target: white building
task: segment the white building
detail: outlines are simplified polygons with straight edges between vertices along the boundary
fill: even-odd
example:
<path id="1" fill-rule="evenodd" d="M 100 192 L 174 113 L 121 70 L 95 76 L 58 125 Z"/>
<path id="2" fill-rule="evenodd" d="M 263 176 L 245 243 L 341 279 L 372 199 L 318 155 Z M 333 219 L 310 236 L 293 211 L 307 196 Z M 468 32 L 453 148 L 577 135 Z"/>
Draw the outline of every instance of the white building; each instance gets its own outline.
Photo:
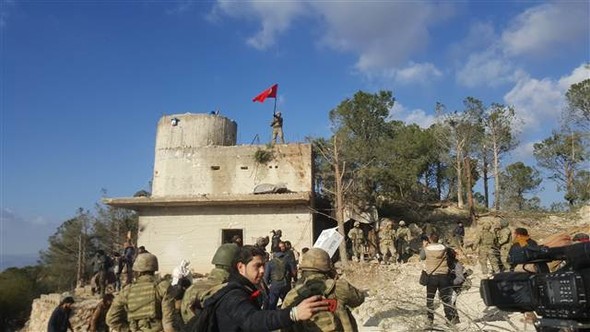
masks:
<path id="1" fill-rule="evenodd" d="M 326 225 L 319 221 L 314 223 L 313 196 L 312 150 L 309 144 L 281 144 L 270 147 L 262 145 L 236 145 L 237 123 L 220 115 L 199 114 L 165 115 L 158 123 L 151 197 L 107 198 L 105 204 L 136 210 L 139 215 L 138 245 L 143 245 L 151 252 L 158 256 L 162 275 L 170 272 L 183 259 L 188 259 L 194 272 L 207 273 L 212 267 L 210 261 L 217 247 L 235 235 L 241 235 L 245 244 L 253 244 L 258 237 L 268 235 L 271 230 L 281 229 L 285 240 L 290 240 L 295 248 L 311 247 L 314 240 Z M 254 187 L 262 184 L 282 184 L 289 192 L 282 193 L 253 194 Z M 261 156 L 273 155 L 267 163 Z"/>

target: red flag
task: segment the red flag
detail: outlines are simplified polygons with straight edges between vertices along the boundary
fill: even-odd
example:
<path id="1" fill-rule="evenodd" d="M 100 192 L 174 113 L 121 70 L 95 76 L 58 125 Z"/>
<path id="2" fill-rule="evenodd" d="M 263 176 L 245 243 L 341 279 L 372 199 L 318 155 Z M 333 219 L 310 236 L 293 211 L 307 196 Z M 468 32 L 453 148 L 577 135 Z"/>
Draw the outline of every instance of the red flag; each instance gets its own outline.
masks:
<path id="1" fill-rule="evenodd" d="M 257 101 L 262 103 L 264 102 L 266 98 L 276 98 L 276 96 L 278 88 L 278 84 L 275 84 L 269 88 L 265 90 L 254 98 L 253 97 L 253 102 Z"/>

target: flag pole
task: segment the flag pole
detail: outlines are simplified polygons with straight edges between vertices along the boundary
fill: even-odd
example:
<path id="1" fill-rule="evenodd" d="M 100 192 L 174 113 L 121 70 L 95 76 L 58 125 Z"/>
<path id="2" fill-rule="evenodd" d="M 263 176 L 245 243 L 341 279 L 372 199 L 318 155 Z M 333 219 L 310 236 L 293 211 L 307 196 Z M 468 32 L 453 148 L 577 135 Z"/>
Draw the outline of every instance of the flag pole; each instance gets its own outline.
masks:
<path id="1" fill-rule="evenodd" d="M 278 96 L 275 96 L 274 100 L 274 104 L 273 115 L 277 114 L 276 113 L 276 105 Z"/>

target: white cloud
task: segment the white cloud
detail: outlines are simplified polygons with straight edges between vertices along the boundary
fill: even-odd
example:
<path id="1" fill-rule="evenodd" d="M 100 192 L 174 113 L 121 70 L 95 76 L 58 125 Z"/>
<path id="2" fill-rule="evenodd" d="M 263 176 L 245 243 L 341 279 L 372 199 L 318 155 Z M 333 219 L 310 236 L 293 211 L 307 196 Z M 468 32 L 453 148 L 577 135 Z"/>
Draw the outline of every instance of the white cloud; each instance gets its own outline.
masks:
<path id="1" fill-rule="evenodd" d="M 396 81 L 403 84 L 411 83 L 415 82 L 424 83 L 424 84 L 438 78 L 442 77 L 442 72 L 436 68 L 437 67 L 430 63 L 412 63 L 408 67 L 401 69 L 396 72 L 395 77 Z"/>
<path id="2" fill-rule="evenodd" d="M 358 58 L 354 67 L 363 75 L 370 76 L 385 77 L 394 73 L 402 79 L 410 80 L 419 73 L 402 72 L 398 73 L 400 65 L 407 63 L 411 56 L 425 49 L 429 41 L 428 29 L 453 13 L 452 4 L 433 4 L 422 2 L 372 2 L 368 5 L 361 2 L 302 2 L 298 1 L 272 2 L 232 2 L 218 1 L 210 15 L 210 19 L 217 19 L 223 15 L 260 22 L 260 31 L 247 38 L 247 44 L 261 50 L 267 49 L 275 44 L 278 35 L 286 31 L 297 18 L 304 16 L 314 17 L 320 20 L 320 45 L 337 51 L 355 54 Z M 438 69 L 423 67 L 422 71 L 428 70 L 432 73 L 437 73 Z"/>
<path id="3" fill-rule="evenodd" d="M 419 109 L 414 109 L 410 110 L 408 109 L 400 103 L 396 101 L 396 102 L 391 110 L 389 115 L 388 120 L 400 120 L 407 124 L 416 124 L 422 128 L 427 128 L 431 126 L 435 121 L 435 116 L 426 114 L 425 110 Z"/>
<path id="4" fill-rule="evenodd" d="M 222 1 L 218 1 L 214 7 L 212 12 L 209 16 L 209 20 L 218 20 L 221 15 L 227 15 L 231 17 L 257 21 L 260 21 L 260 30 L 246 40 L 246 43 L 250 46 L 260 50 L 264 50 L 274 45 L 279 34 L 287 30 L 291 25 L 293 20 L 299 16 L 305 13 L 305 3 L 294 1 L 277 2 L 267 1 L 240 2 Z"/>
<path id="5" fill-rule="evenodd" d="M 462 85 L 467 87 L 486 86 L 497 86 L 506 83 L 511 82 L 515 80 L 515 71 L 514 66 L 509 59 L 503 56 L 497 47 L 491 47 L 484 51 L 470 54 L 467 59 L 464 65 L 457 71 L 456 76 L 457 82 Z"/>
<path id="6" fill-rule="evenodd" d="M 511 153 L 512 159 L 515 160 L 521 160 L 523 161 L 534 160 L 533 152 L 534 150 L 534 144 L 537 142 L 525 142 L 527 143 L 522 143 L 515 148 Z"/>
<path id="7" fill-rule="evenodd" d="M 355 67 L 362 73 L 371 72 L 394 68 L 407 61 L 410 56 L 425 49 L 429 41 L 428 28 L 440 20 L 440 13 L 435 5 L 426 3 L 390 2 L 374 2 L 370 5 L 358 2 L 336 3 L 319 2 L 314 4 L 326 24 L 326 32 L 323 41 L 327 46 L 337 50 L 358 54 L 358 59 Z"/>
<path id="8" fill-rule="evenodd" d="M 518 116 L 524 123 L 523 131 L 537 131 L 541 129 L 541 124 L 557 124 L 560 118 L 563 109 L 565 105 L 565 94 L 570 84 L 576 83 L 589 77 L 590 71 L 585 65 L 581 65 L 574 69 L 570 75 L 563 77 L 556 81 L 548 78 L 538 79 L 532 78 L 527 75 L 522 75 L 518 80 L 515 86 L 504 97 L 504 101 L 508 104 L 514 106 Z"/>
<path id="9" fill-rule="evenodd" d="M 562 90 L 567 91 L 571 85 L 575 84 L 587 79 L 590 79 L 590 64 L 583 64 L 573 70 L 573 71 L 570 75 L 559 78 L 558 85 Z"/>
<path id="10" fill-rule="evenodd" d="M 501 39 L 505 52 L 511 55 L 532 55 L 536 57 L 543 56 L 561 49 L 565 46 L 570 46 L 588 40 L 589 13 L 590 7 L 589 3 L 585 1 L 563 1 L 545 4 L 530 8 L 515 18 L 510 25 L 503 33 Z"/>

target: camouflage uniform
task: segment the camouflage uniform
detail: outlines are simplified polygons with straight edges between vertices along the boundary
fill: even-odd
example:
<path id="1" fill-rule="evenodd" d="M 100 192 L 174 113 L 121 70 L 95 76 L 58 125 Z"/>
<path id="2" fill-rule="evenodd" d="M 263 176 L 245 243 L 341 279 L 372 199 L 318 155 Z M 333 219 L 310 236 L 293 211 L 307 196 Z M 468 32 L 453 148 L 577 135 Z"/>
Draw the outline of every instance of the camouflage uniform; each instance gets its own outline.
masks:
<path id="1" fill-rule="evenodd" d="M 489 270 L 488 269 L 487 262 L 489 261 L 492 268 L 492 273 L 499 272 L 499 268 L 497 260 L 495 253 L 498 249 L 496 245 L 496 241 L 495 234 L 492 232 L 490 224 L 482 224 L 480 233 L 478 234 L 474 243 L 478 251 L 479 261 L 483 275 L 487 275 Z"/>
<path id="2" fill-rule="evenodd" d="M 391 256 L 391 260 L 396 261 L 396 250 L 394 245 L 395 233 L 393 229 L 391 224 L 387 224 L 384 228 L 379 231 L 379 242 L 380 252 L 383 256 L 383 261 L 386 261 L 388 250 Z"/>
<path id="3" fill-rule="evenodd" d="M 501 228 L 496 232 L 496 242 L 499 249 L 497 256 L 497 260 L 499 264 L 501 272 L 509 269 L 510 265 L 507 260 L 509 250 L 512 244 L 512 233 L 508 225 L 508 220 L 502 220 L 500 224 L 501 224 Z"/>
<path id="4" fill-rule="evenodd" d="M 125 286 L 121 292 L 116 296 L 106 316 L 107 325 L 112 329 L 118 331 L 158 332 L 162 331 L 169 332 L 174 332 L 173 324 L 174 298 L 167 293 L 170 286 L 170 281 L 159 281 L 153 274 L 158 268 L 157 257 L 149 253 L 138 254 L 132 269 L 138 272 L 148 272 L 145 274 L 141 274 L 131 285 Z"/>
<path id="5" fill-rule="evenodd" d="M 347 332 L 358 331 L 358 327 L 356 321 L 349 310 L 360 305 L 364 302 L 365 294 L 343 279 L 335 279 L 330 276 L 335 274 L 328 253 L 318 248 L 311 248 L 307 253 L 302 256 L 302 260 L 300 267 L 303 276 L 300 284 L 293 289 L 287 294 L 281 308 L 289 308 L 294 307 L 306 298 L 312 295 L 322 295 L 327 299 L 336 300 L 336 307 L 334 311 L 324 311 L 316 313 L 309 321 L 300 321 L 288 328 L 280 330 L 290 332 L 317 331 L 340 331 Z"/>
<path id="6" fill-rule="evenodd" d="M 397 230 L 395 235 L 396 241 L 396 246 L 398 257 L 398 262 L 406 261 L 409 257 L 409 251 L 410 247 L 409 246 L 411 238 L 411 233 L 410 229 L 406 226 L 405 221 L 401 220 L 399 224 L 401 226 Z"/>
<path id="7" fill-rule="evenodd" d="M 365 241 L 363 232 L 360 228 L 360 222 L 356 221 L 353 228 L 349 230 L 348 235 L 352 243 L 352 248 L 353 258 L 356 257 L 357 259 L 364 260 L 364 245 Z"/>
<path id="8" fill-rule="evenodd" d="M 281 144 L 285 144 L 284 139 L 282 125 L 283 127 L 283 119 L 281 115 L 281 112 L 277 112 L 277 113 L 273 115 L 273 119 L 271 123 L 271 127 L 273 128 L 272 133 L 272 139 L 270 143 L 275 144 L 277 140 L 277 138 L 280 139 Z"/>
<path id="9" fill-rule="evenodd" d="M 185 324 L 199 312 L 203 307 L 204 298 L 205 294 L 212 295 L 209 291 L 215 287 L 227 282 L 229 277 L 229 272 L 233 259 L 240 249 L 237 245 L 232 243 L 233 244 L 224 244 L 218 248 L 211 262 L 217 267 L 213 268 L 206 279 L 201 279 L 194 282 L 185 292 L 181 305 L 181 312 L 182 318 Z"/>

